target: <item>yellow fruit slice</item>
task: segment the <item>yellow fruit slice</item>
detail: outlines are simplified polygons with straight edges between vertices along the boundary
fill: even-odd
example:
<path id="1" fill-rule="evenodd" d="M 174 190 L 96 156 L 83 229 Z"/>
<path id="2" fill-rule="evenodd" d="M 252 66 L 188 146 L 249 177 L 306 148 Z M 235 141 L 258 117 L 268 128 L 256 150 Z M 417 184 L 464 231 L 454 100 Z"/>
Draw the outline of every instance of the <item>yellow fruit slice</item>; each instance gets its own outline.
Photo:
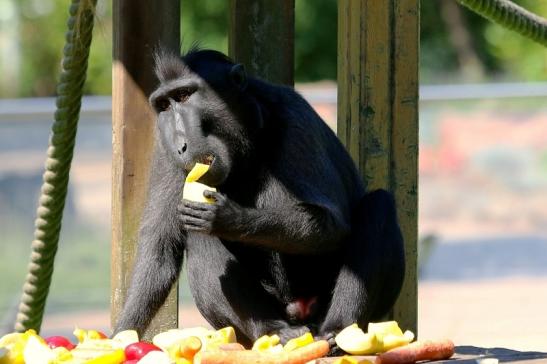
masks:
<path id="1" fill-rule="evenodd" d="M 25 333 L 8 334 L 2 338 L 2 343 L 8 351 L 4 355 L 1 360 L 2 360 L 2 364 L 6 363 L 11 364 L 25 364 L 24 353 L 29 339 L 33 339 L 33 345 L 38 345 L 42 344 L 45 345 L 45 341 L 37 335 L 36 331 L 32 329 L 28 329 Z M 46 346 L 48 349 L 50 348 Z"/>
<path id="2" fill-rule="evenodd" d="M 208 190 L 216 192 L 216 188 L 214 188 L 198 182 L 187 182 L 184 186 L 183 193 L 183 199 L 197 202 L 208 203 L 214 203 L 214 199 L 206 198 L 203 194 L 204 190 Z"/>
<path id="3" fill-rule="evenodd" d="M 125 330 L 116 334 L 112 339 L 112 340 L 120 342 L 124 347 L 137 342 L 139 341 L 139 337 L 137 332 L 134 330 Z"/>
<path id="4" fill-rule="evenodd" d="M 206 190 L 215 191 L 217 190 L 214 188 L 198 182 L 195 182 L 200 178 L 208 171 L 210 166 L 205 164 L 197 163 L 190 172 L 186 178 L 183 190 L 183 199 L 197 202 L 208 203 L 214 203 L 214 200 L 203 196 L 203 192 Z"/>
<path id="5" fill-rule="evenodd" d="M 252 350 L 257 351 L 266 352 L 270 350 L 272 348 L 279 344 L 280 339 L 278 335 L 274 335 L 270 336 L 268 335 L 264 335 L 255 341 L 252 347 Z"/>
<path id="6" fill-rule="evenodd" d="M 390 334 L 397 336 L 403 336 L 403 333 L 396 321 L 385 321 L 387 322 L 369 323 L 368 326 L 368 333 L 375 334 L 385 335 Z"/>
<path id="7" fill-rule="evenodd" d="M 120 364 L 124 362 L 125 360 L 125 354 L 123 349 L 118 349 L 116 350 L 111 352 L 97 357 L 86 362 L 86 364 Z"/>
<path id="8" fill-rule="evenodd" d="M 23 356 L 25 363 L 42 364 L 48 364 L 52 362 L 56 359 L 56 354 L 42 341 L 36 336 L 30 336 L 27 341 L 27 342 L 23 351 Z"/>
<path id="9" fill-rule="evenodd" d="M 79 343 L 81 343 L 88 340 L 98 340 L 107 339 L 106 336 L 98 331 L 94 330 L 86 330 L 76 327 L 74 331 L 73 330 L 73 334 L 77 339 Z"/>
<path id="10" fill-rule="evenodd" d="M 196 163 L 194 167 L 192 169 L 188 174 L 185 180 L 187 182 L 194 182 L 198 180 L 209 170 L 210 166 L 206 164 L 198 163 Z"/>
<path id="11" fill-rule="evenodd" d="M 397 336 L 392 334 L 388 334 L 383 337 L 381 351 L 384 352 L 400 346 L 403 346 L 409 344 L 411 340 L 410 340 L 406 337 L 404 335 L 400 336 Z"/>
<path id="12" fill-rule="evenodd" d="M 410 331 L 407 330 L 404 334 L 396 321 L 385 321 L 387 322 L 369 323 L 368 328 L 368 334 L 375 334 L 379 343 L 378 348 L 378 352 L 384 352 L 400 346 L 406 345 L 414 339 L 414 334 Z"/>
<path id="13" fill-rule="evenodd" d="M 52 349 L 56 356 L 56 360 L 55 363 L 70 362 L 74 358 L 72 354 L 69 350 L 64 347 L 59 347 Z"/>
<path id="14" fill-rule="evenodd" d="M 314 342 L 313 336 L 309 332 L 299 337 L 289 340 L 284 347 L 284 351 L 291 351 L 309 344 Z"/>
<path id="15" fill-rule="evenodd" d="M 107 355 L 113 353 L 116 349 L 109 348 L 87 347 L 80 347 L 80 343 L 76 348 L 71 351 L 71 353 L 76 362 L 83 362 L 87 363 L 87 361 Z"/>
<path id="16" fill-rule="evenodd" d="M 181 340 L 191 336 L 195 336 L 199 338 L 203 344 L 211 335 L 212 331 L 206 328 L 202 327 L 193 327 L 195 328 L 177 329 L 172 329 L 158 334 L 154 336 L 152 340 L 153 344 L 157 346 L 166 351 L 170 350 L 170 347 L 177 344 Z"/>
<path id="17" fill-rule="evenodd" d="M 152 351 L 148 353 L 137 362 L 140 364 L 171 364 L 171 360 L 168 355 L 167 353 L 160 351 Z"/>
<path id="18" fill-rule="evenodd" d="M 0 348 L 4 348 L 4 347 L 8 348 L 13 345 L 21 339 L 23 335 L 22 333 L 8 333 L 0 338 Z"/>
<path id="19" fill-rule="evenodd" d="M 357 324 L 352 324 L 341 331 L 335 338 L 336 344 L 343 350 L 348 353 L 355 355 L 360 355 L 373 354 L 377 352 L 379 348 L 379 342 L 375 334 L 367 333 L 365 334 L 362 329 L 359 328 Z"/>
<path id="20" fill-rule="evenodd" d="M 176 361 L 182 358 L 192 361 L 196 353 L 200 351 L 203 345 L 201 339 L 195 336 L 190 336 L 176 342 L 176 344 L 172 345 L 167 352 L 168 352 L 170 359 Z"/>
<path id="21" fill-rule="evenodd" d="M 234 328 L 230 326 L 217 330 L 214 335 L 222 338 L 223 343 L 236 343 L 237 341 L 236 334 Z"/>

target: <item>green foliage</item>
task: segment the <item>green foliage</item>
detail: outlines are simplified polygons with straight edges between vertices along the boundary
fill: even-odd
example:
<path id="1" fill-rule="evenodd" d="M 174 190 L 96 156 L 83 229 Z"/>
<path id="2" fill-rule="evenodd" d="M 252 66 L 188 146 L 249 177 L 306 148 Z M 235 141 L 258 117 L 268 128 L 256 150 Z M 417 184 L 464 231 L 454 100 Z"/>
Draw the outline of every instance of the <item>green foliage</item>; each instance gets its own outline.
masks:
<path id="1" fill-rule="evenodd" d="M 315 81 L 325 79 L 336 80 L 337 61 L 337 1 L 331 0 L 296 0 L 295 13 L 295 77 L 297 82 L 304 82 Z"/>
<path id="2" fill-rule="evenodd" d="M 532 81 L 540 79 L 547 80 L 547 49 L 541 45 L 531 40 L 515 34 L 508 30 L 496 25 L 492 24 L 488 26 L 483 34 L 488 51 L 497 60 L 500 67 L 507 73 L 514 76 L 528 81 Z M 517 3 L 527 9 L 539 15 L 547 16 L 547 1 L 528 0 L 517 1 Z"/>
<path id="3" fill-rule="evenodd" d="M 182 48 L 186 50 L 196 43 L 203 47 L 210 48 L 226 53 L 228 52 L 228 11 L 229 1 L 207 0 L 199 1 L 187 1 L 182 3 L 181 8 L 181 37 L 183 45 Z"/>
<path id="4" fill-rule="evenodd" d="M 18 79 L 18 87 L 10 88 L 3 88 L 0 92 L 0 97 L 51 96 L 55 94 L 55 89 L 59 73 L 63 46 L 65 41 L 66 23 L 68 16 L 68 7 L 70 2 L 66 0 L 1 0 L 5 1 L 13 1 L 16 6 L 19 26 L 18 33 L 20 37 L 19 49 L 21 61 Z M 96 25 L 94 31 L 94 37 L 90 53 L 88 80 L 85 90 L 86 94 L 109 94 L 111 90 L 111 54 L 112 44 L 111 3 L 104 1 L 99 1 L 96 13 Z"/>
<path id="5" fill-rule="evenodd" d="M 488 21 L 464 7 L 459 7 L 463 23 L 470 36 L 472 50 L 480 60 L 480 64 L 486 71 L 483 78 L 493 78 L 511 80 L 547 80 L 547 51 L 543 46 L 520 35 Z M 459 64 L 455 48 L 451 45 L 449 30 L 441 14 L 442 1 L 421 1 L 421 8 L 421 81 L 426 83 L 483 81 L 483 79 L 465 79 L 460 72 L 465 65 Z M 547 2 L 531 0 L 512 0 L 516 3 L 541 16 L 547 16 Z"/>
<path id="6" fill-rule="evenodd" d="M 449 28 L 439 11 L 440 1 L 421 1 L 421 70 L 422 82 L 480 81 L 485 77 L 494 77 L 506 79 L 547 80 L 547 53 L 543 47 L 484 19 L 460 6 L 460 11 L 466 29 L 470 36 L 472 50 L 479 62 L 478 66 L 484 70 L 484 75 L 476 79 L 465 79 L 462 70 L 466 66 L 459 63 L 456 51 L 450 40 Z M 9 87 L 0 87 L 0 97 L 37 96 L 54 96 L 62 51 L 69 1 L 65 0 L 0 0 L 0 4 L 8 2 L 15 4 L 18 20 L 19 48 L 21 59 L 16 85 Z M 297 82 L 305 82 L 336 78 L 337 1 L 333 0 L 296 0 L 295 74 Z M 203 46 L 227 52 L 229 1 L 221 0 L 183 1 L 182 14 L 183 49 L 188 49 L 195 41 Z M 87 94 L 111 94 L 112 11 L 110 1 L 99 0 L 96 24 L 90 57 L 89 74 L 86 90 Z M 547 1 L 519 0 L 517 3 L 542 16 L 547 16 Z M 6 31 L 0 26 L 0 33 Z"/>

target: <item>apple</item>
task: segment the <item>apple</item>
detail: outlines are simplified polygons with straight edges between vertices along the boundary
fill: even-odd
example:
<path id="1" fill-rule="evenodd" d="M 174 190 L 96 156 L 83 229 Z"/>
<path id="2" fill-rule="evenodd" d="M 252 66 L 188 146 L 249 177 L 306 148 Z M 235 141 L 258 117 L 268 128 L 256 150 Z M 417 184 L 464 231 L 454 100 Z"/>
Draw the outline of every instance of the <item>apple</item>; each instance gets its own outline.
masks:
<path id="1" fill-rule="evenodd" d="M 53 349 L 59 347 L 63 347 L 69 350 L 71 350 L 75 348 L 75 346 L 70 340 L 63 336 L 51 336 L 46 338 L 45 337 L 45 341 L 50 348 Z"/>
<path id="2" fill-rule="evenodd" d="M 139 342 L 133 343 L 126 346 L 124 351 L 125 353 L 126 360 L 139 360 L 147 354 L 152 351 L 162 351 L 162 349 L 157 346 L 153 344 L 148 342 L 141 341 Z"/>

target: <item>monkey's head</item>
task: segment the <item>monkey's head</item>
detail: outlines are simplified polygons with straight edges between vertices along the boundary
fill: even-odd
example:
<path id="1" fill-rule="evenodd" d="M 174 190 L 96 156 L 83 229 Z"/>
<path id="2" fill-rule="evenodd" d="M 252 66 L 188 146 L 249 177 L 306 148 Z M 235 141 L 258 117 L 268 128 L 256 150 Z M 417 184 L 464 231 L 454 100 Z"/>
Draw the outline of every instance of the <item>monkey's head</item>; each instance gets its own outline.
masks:
<path id="1" fill-rule="evenodd" d="M 218 186 L 225 182 L 232 172 L 250 162 L 257 134 L 262 126 L 262 117 L 260 107 L 252 95 L 247 92 L 247 76 L 242 65 L 234 63 L 222 53 L 210 50 L 192 50 L 182 57 L 165 52 L 156 53 L 156 71 L 160 84 L 148 99 L 157 114 L 158 128 L 163 146 L 178 166 L 188 171 L 198 162 L 211 165 L 209 171 L 199 180 L 207 185 Z"/>

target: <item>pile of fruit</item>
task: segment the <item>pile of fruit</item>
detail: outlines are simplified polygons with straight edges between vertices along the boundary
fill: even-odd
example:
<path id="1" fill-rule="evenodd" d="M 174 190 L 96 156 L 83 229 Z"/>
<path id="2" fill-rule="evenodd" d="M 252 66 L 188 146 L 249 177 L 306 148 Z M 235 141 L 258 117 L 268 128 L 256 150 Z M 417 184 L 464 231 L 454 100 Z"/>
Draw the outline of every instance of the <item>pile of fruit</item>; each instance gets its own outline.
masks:
<path id="1" fill-rule="evenodd" d="M 266 335 L 256 340 L 251 349 L 247 350 L 237 342 L 234 329 L 230 326 L 216 331 L 196 326 L 197 328 L 175 329 L 157 334 L 151 342 L 140 341 L 137 332 L 132 330 L 123 331 L 110 338 L 98 331 L 77 329 L 74 332 L 77 344 L 62 336 L 40 337 L 33 329 L 23 333 L 11 333 L 0 338 L 0 364 L 163 364 L 233 364 L 240 363 L 269 364 L 282 363 L 289 364 L 306 363 L 327 355 L 330 348 L 326 340 L 315 340 L 309 332 L 282 345 L 277 335 Z M 378 354 L 375 363 L 390 364 L 412 363 L 417 361 L 449 358 L 453 353 L 454 347 L 451 342 L 429 342 L 409 344 L 415 336 L 409 331 L 402 332 L 395 321 L 379 323 L 370 323 L 366 334 L 355 324 L 344 329 L 335 338 L 337 345 L 349 354 L 358 355 Z M 334 364 L 359 364 L 370 363 L 369 360 L 348 355 L 335 360 Z"/>

